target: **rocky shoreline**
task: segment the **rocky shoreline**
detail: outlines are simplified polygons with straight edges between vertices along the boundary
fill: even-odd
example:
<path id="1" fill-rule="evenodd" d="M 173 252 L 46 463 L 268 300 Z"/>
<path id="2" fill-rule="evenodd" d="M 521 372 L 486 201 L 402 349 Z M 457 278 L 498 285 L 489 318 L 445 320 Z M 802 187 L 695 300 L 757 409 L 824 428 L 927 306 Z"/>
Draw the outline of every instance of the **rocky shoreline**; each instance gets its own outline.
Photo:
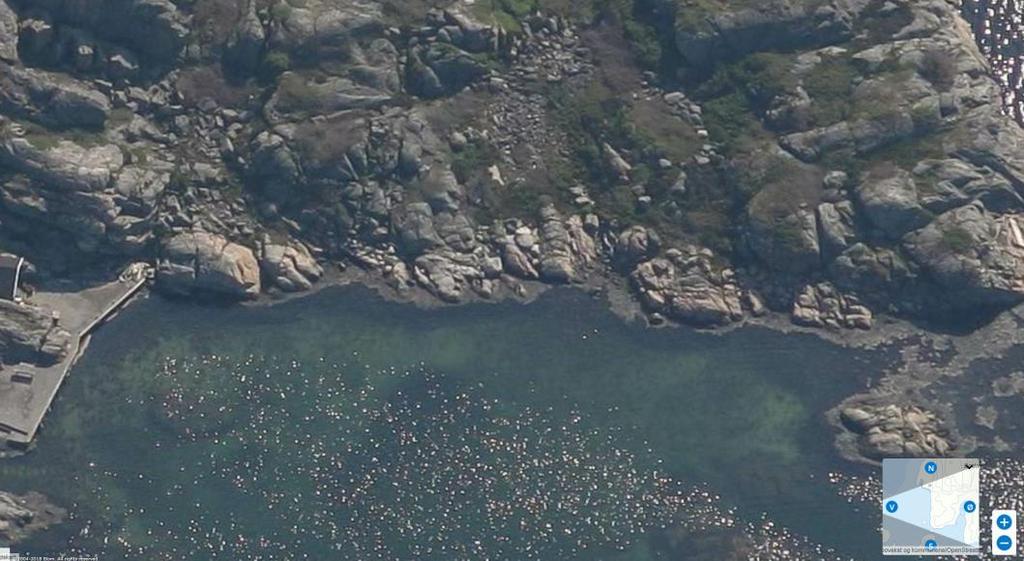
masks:
<path id="1" fill-rule="evenodd" d="M 0 0 L 0 250 L 27 256 L 40 283 L 118 271 L 135 260 L 155 263 L 157 290 L 180 297 L 265 303 L 338 283 L 364 283 L 387 297 L 428 306 L 514 299 L 527 302 L 551 286 L 572 286 L 605 298 L 617 314 L 655 326 L 684 325 L 724 332 L 746 324 L 813 333 L 842 345 L 899 349 L 902 361 L 828 414 L 844 457 L 868 463 L 885 454 L 936 455 L 1012 445 L 989 409 L 977 411 L 981 429 L 965 426 L 952 400 L 963 374 L 978 358 L 994 358 L 1021 341 L 1013 329 L 1024 294 L 1024 130 L 1001 110 L 1002 92 L 955 1 L 773 0 L 759 7 L 730 2 L 709 12 L 704 2 L 652 2 L 646 8 L 581 16 L 541 2 L 522 14 L 456 2 L 430 9 L 371 2 L 225 0 L 209 13 L 172 0 L 105 0 L 102 11 L 80 2 Z M 59 358 L 67 343 L 47 313 L 29 305 L 0 307 L 0 356 L 41 363 Z M 948 335 L 933 327 L 976 320 L 987 323 L 967 335 Z"/>
<path id="2" fill-rule="evenodd" d="M 64 47 L 61 20 L 59 12 L 40 17 L 9 9 L 17 55 L 5 69 L 26 96 L 10 96 L 4 136 L 4 244 L 38 262 L 43 274 L 62 274 L 57 262 L 154 257 L 160 287 L 172 293 L 211 292 L 246 299 L 265 289 L 306 290 L 335 263 L 371 269 L 396 286 L 419 285 L 444 302 L 491 296 L 494 290 L 532 279 L 557 284 L 580 282 L 597 263 L 606 263 L 629 281 L 652 320 L 722 326 L 771 308 L 807 326 L 869 329 L 877 312 L 917 318 L 946 313 L 950 301 L 978 307 L 1005 307 L 1019 300 L 1016 219 L 1018 171 L 1011 150 L 1024 136 L 1011 120 L 993 115 L 1000 94 L 954 7 L 935 0 L 895 5 L 890 15 L 908 20 L 890 42 L 855 36 L 856 24 L 813 40 L 845 46 L 810 49 L 790 70 L 779 60 L 779 89 L 762 115 L 772 141 L 742 158 L 721 141 L 702 141 L 690 160 L 656 159 L 657 175 L 672 178 L 666 193 L 656 196 L 636 179 L 646 156 L 602 141 L 599 157 L 634 200 L 628 221 L 614 216 L 592 186 L 574 185 L 566 193 L 545 189 L 529 196 L 530 216 L 518 217 L 486 200 L 531 188 L 530 168 L 555 165 L 536 151 L 570 152 L 553 116 L 530 107 L 544 101 L 530 92 L 549 83 L 580 97 L 593 81 L 613 79 L 584 34 L 565 18 L 531 16 L 519 22 L 531 31 L 519 36 L 477 22 L 457 8 L 425 14 L 427 25 L 412 31 L 389 29 L 367 45 L 338 28 L 361 72 L 374 78 L 365 84 L 350 77 L 319 83 L 303 68 L 283 72 L 267 90 L 270 99 L 248 98 L 263 114 L 224 106 L 208 96 L 190 105 L 187 77 L 175 70 L 145 91 L 131 75 L 103 82 L 110 69 L 67 69 L 68 59 L 38 60 L 48 48 Z M 907 80 L 906 99 L 889 100 L 908 112 L 877 117 L 898 127 L 891 139 L 869 121 L 846 122 L 793 133 L 795 114 L 815 109 L 807 91 L 814 68 L 836 64 L 839 57 L 866 96 L 896 75 Z M 755 175 L 726 181 L 759 184 L 736 221 L 736 248 L 723 255 L 669 227 L 644 224 L 653 212 L 686 214 L 688 193 L 707 188 L 705 175 L 735 174 L 743 169 Z M 682 91 L 666 90 L 653 75 L 627 82 L 634 99 L 692 127 L 698 138 L 707 137 L 711 110 Z M 281 48 L 310 48 L 302 34 L 268 38 L 265 17 L 251 3 L 239 24 L 237 40 L 281 41 Z M 435 121 L 453 116 L 455 105 L 487 101 L 486 121 L 438 129 Z M 871 160 L 870 147 L 911 142 L 913 169 Z M 187 42 L 187 15 L 167 5 L 162 35 Z M 869 165 L 858 177 L 842 170 L 848 146 Z M 402 86 L 427 101 L 410 109 L 390 105 Z M 875 18 L 872 6 L 850 5 L 828 17 Z M 814 193 L 778 193 L 773 179 L 780 171 L 794 185 Z M 708 40 L 688 36 L 679 47 L 685 58 Z M 43 106 L 34 92 L 65 92 L 66 99 Z M 52 244 L 51 236 L 72 235 L 74 244 Z M 901 127 L 903 117 L 932 120 Z M 40 224 L 50 229 L 50 237 L 36 236 Z M 43 186 L 60 185 L 73 197 Z M 239 56 L 230 43 L 223 56 Z M 941 45 L 948 58 L 931 56 Z M 393 75 L 393 62 L 407 74 Z"/>

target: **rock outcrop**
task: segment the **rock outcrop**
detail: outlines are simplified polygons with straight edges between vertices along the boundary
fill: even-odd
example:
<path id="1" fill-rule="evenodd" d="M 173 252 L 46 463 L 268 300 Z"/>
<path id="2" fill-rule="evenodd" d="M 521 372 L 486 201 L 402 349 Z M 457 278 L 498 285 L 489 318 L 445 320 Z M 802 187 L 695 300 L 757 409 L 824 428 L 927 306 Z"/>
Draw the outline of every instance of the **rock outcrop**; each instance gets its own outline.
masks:
<path id="1" fill-rule="evenodd" d="M 773 0 L 768 2 L 749 4 L 738 10 L 716 10 L 708 13 L 701 8 L 688 6 L 681 10 L 677 20 L 676 47 L 691 67 L 706 67 L 726 58 L 735 58 L 755 52 L 811 47 L 838 42 L 850 37 L 853 30 L 853 19 L 861 3 L 842 0 L 830 1 Z"/>
<path id="2" fill-rule="evenodd" d="M 886 236 L 897 239 L 906 233 L 926 225 L 932 216 L 921 206 L 914 178 L 907 172 L 896 168 L 889 177 L 876 178 L 871 175 L 856 188 L 857 199 L 866 216 L 871 223 Z"/>
<path id="3" fill-rule="evenodd" d="M 907 236 L 905 244 L 909 253 L 917 263 L 950 294 L 954 294 L 968 302 L 981 303 L 1015 302 L 1024 297 L 1024 238 L 1018 225 L 1019 215 L 996 215 L 987 211 L 979 202 L 943 213 L 927 226 Z"/>
<path id="4" fill-rule="evenodd" d="M 828 283 L 806 286 L 794 300 L 791 316 L 793 323 L 805 326 L 817 327 L 870 329 L 872 325 L 872 312 L 852 295 L 841 293 Z"/>
<path id="5" fill-rule="evenodd" d="M 162 243 L 157 268 L 157 286 L 172 293 L 183 294 L 197 291 L 237 298 L 253 298 L 261 291 L 260 267 L 252 251 L 244 246 L 229 241 L 219 236 L 204 232 L 186 232 L 175 235 Z"/>
<path id="6" fill-rule="evenodd" d="M 660 238 L 654 230 L 650 230 L 642 226 L 636 225 L 628 228 L 618 235 L 614 248 L 613 261 L 618 268 L 629 271 L 638 263 L 657 255 L 661 249 L 661 243 Z"/>
<path id="7" fill-rule="evenodd" d="M 649 311 L 685 323 L 702 326 L 720 326 L 742 319 L 741 295 L 730 271 L 717 268 L 712 264 L 710 252 L 687 247 L 687 251 L 672 249 L 665 251 L 665 258 L 655 258 L 638 264 L 630 277 L 644 307 Z"/>
<path id="8" fill-rule="evenodd" d="M 0 112 L 35 121 L 44 125 L 61 129 L 71 127 L 103 128 L 111 109 L 108 98 L 87 83 L 59 74 L 7 65 L 0 63 Z"/>
<path id="9" fill-rule="evenodd" d="M 55 363 L 63 359 L 71 348 L 71 335 L 56 323 L 50 310 L 39 306 L 24 303 L 20 304 L 0 299 L 0 361 L 7 364 L 26 362 L 46 365 Z"/>
<path id="10" fill-rule="evenodd" d="M 583 269 L 587 267 L 597 259 L 597 251 L 593 240 L 583 227 L 582 219 L 578 216 L 572 216 L 567 220 L 551 205 L 547 205 L 541 209 L 540 244 L 540 257 L 538 271 L 541 278 L 550 282 L 567 283 L 579 280 Z"/>
<path id="11" fill-rule="evenodd" d="M 189 32 L 185 22 L 185 17 L 170 0 L 102 0 L 98 2 L 86 0 L 34 0 L 30 2 L 15 0 L 19 4 L 28 4 L 32 9 L 44 12 L 54 24 L 71 28 L 84 29 L 96 36 L 128 48 L 157 61 L 166 63 L 174 60 L 183 48 Z"/>
<path id="12" fill-rule="evenodd" d="M 879 405 L 875 406 L 863 404 L 844 408 L 840 412 L 840 420 L 845 427 L 857 435 L 858 449 L 864 457 L 877 461 L 887 457 L 925 457 L 946 456 L 956 451 L 956 443 L 942 421 L 935 414 L 920 407 L 912 405 Z"/>
<path id="13" fill-rule="evenodd" d="M 19 174 L 0 179 L 0 203 L 3 211 L 25 223 L 27 229 L 55 229 L 68 235 L 71 243 L 81 251 L 91 253 L 103 249 L 136 256 L 146 249 L 152 237 L 153 217 L 164 190 L 170 181 L 171 170 L 169 165 L 154 157 L 144 168 L 134 164 L 126 166 L 124 154 L 118 144 L 104 143 L 86 146 L 71 141 L 44 135 L 9 135 L 0 146 L 0 160 Z M 7 129 L 19 129 L 18 125 L 11 124 Z"/>

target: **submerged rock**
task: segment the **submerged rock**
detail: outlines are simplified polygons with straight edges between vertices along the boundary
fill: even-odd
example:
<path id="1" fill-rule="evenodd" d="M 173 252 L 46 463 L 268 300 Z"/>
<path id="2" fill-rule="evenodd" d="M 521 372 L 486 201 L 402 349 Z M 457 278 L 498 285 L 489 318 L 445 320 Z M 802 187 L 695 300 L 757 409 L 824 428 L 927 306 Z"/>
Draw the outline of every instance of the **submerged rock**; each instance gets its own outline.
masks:
<path id="1" fill-rule="evenodd" d="M 31 492 L 20 496 L 0 491 L 0 542 L 16 543 L 28 537 L 35 532 L 44 530 L 52 525 L 62 522 L 66 515 L 66 511 L 50 503 L 44 495 L 36 492 Z"/>

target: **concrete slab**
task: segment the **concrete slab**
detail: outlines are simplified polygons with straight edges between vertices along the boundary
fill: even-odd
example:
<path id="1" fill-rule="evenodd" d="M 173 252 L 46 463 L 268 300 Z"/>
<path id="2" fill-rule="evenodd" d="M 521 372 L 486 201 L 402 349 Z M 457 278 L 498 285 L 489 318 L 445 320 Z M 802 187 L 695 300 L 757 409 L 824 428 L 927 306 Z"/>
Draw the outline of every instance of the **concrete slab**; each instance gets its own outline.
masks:
<path id="1" fill-rule="evenodd" d="M 33 439 L 60 386 L 82 351 L 91 333 L 97 326 L 110 317 L 145 285 L 149 279 L 144 275 L 139 275 L 75 292 L 37 292 L 30 300 L 35 304 L 50 308 L 59 314 L 59 324 L 71 333 L 73 344 L 64 360 L 56 364 L 45 367 L 29 364 L 3 365 L 0 369 L 0 438 L 19 444 L 27 444 Z"/>

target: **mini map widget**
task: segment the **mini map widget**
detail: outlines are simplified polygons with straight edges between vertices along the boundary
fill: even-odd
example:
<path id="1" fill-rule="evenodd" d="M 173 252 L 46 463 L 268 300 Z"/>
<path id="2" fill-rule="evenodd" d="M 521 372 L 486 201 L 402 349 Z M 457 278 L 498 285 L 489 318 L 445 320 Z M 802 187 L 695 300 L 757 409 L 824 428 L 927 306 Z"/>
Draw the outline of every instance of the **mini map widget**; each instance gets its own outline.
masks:
<path id="1" fill-rule="evenodd" d="M 883 459 L 882 539 L 883 555 L 980 555 L 980 465 L 977 459 L 887 459 Z"/>

